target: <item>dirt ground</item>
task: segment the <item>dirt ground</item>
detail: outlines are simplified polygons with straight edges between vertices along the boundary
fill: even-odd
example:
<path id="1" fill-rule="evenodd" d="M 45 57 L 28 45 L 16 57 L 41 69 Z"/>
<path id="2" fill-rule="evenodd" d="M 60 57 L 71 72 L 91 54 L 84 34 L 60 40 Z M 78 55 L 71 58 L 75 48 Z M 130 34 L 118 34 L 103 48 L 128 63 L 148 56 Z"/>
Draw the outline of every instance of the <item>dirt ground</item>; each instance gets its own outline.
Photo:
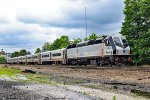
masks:
<path id="1" fill-rule="evenodd" d="M 34 97 L 39 97 L 39 99 L 37 100 L 78 100 L 76 99 L 85 100 L 111 100 L 117 98 L 117 100 L 149 100 L 150 96 L 150 67 L 146 66 L 147 70 L 137 70 L 130 68 L 100 68 L 88 66 L 87 67 L 83 66 L 60 66 L 56 65 L 52 66 L 24 65 L 10 65 L 7 67 L 24 70 L 29 69 L 34 71 L 38 74 L 31 74 L 34 75 L 30 77 L 34 77 L 36 75 L 44 75 L 48 76 L 48 81 L 51 82 L 55 82 L 58 84 L 35 84 L 17 85 L 15 86 L 15 90 L 11 89 L 13 88 L 11 87 L 8 93 L 3 92 L 0 94 L 4 95 L 5 100 L 7 100 L 7 96 L 7 95 L 11 97 L 12 96 L 11 92 L 20 91 L 17 93 L 22 93 L 27 97 L 26 95 L 29 95 L 29 100 L 34 100 Z M 21 78 L 22 80 L 22 76 L 26 75 L 27 73 L 22 72 L 21 74 Z M 6 77 L 2 78 L 6 80 L 10 79 Z M 18 96 L 15 92 L 14 95 Z M 26 98 L 25 98 L 21 100 L 26 100 Z M 33 98 L 32 94 L 35 95 Z M 28 90 L 29 94 L 26 92 Z M 8 99 L 8 100 L 12 100 L 13 99 Z M 5 90 L 5 88 L 1 90 Z M 18 98 L 15 100 L 18 100 L 19 96 Z M 145 95 L 142 94 L 147 94 Z"/>
<path id="2" fill-rule="evenodd" d="M 146 98 L 134 96 L 118 93 L 113 92 L 104 90 L 91 88 L 78 85 L 72 85 L 54 84 L 47 84 L 31 82 L 31 81 L 28 83 L 20 82 L 8 76 L 6 76 L 0 78 L 0 100 L 117 100 L 149 100 Z M 18 78 L 20 77 L 22 79 L 19 75 Z M 115 98 L 117 99 L 112 99 Z"/>
<path id="3" fill-rule="evenodd" d="M 49 66 L 45 67 L 39 66 L 32 67 L 34 66 L 20 66 L 16 65 L 14 66 L 10 66 L 13 67 L 18 68 L 23 70 L 27 69 L 31 69 L 35 71 L 51 74 L 56 74 L 70 77 L 79 78 L 96 79 L 103 80 L 120 81 L 118 82 L 130 83 L 143 84 L 150 85 L 150 66 L 146 66 L 149 70 L 144 71 L 138 70 L 126 70 L 131 68 L 126 68 L 121 70 L 117 70 L 115 67 L 115 69 L 105 70 L 106 69 L 102 70 L 100 69 L 102 68 L 94 68 L 76 67 L 78 66 L 74 67 L 70 67 L 66 66 L 65 67 L 59 66 Z"/>

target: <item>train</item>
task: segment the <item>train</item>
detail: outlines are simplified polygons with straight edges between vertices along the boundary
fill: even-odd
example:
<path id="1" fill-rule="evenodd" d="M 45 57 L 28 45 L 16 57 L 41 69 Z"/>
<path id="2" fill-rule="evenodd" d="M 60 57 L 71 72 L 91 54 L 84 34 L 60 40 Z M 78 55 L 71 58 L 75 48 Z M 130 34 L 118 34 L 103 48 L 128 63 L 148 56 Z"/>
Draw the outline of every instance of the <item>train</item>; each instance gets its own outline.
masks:
<path id="1" fill-rule="evenodd" d="M 129 64 L 131 61 L 131 56 L 130 47 L 125 36 L 120 35 L 115 34 L 117 35 L 110 35 L 104 38 L 99 38 L 95 40 L 90 40 L 82 42 L 75 44 L 71 44 L 66 47 L 66 48 L 55 50 L 48 51 L 42 52 L 35 54 L 28 55 L 10 58 L 6 61 L 10 64 L 37 64 L 42 65 L 40 64 L 47 65 L 57 64 L 68 65 L 96 65 L 100 66 L 109 65 L 109 66 L 121 64 Z"/>

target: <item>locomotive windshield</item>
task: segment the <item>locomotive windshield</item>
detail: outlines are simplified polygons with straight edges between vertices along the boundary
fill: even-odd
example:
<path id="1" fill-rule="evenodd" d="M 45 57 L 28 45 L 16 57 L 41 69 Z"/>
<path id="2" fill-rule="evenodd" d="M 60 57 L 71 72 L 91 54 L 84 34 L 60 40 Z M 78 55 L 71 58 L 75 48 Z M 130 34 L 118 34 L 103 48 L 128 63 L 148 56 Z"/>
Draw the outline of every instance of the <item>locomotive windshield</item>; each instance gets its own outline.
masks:
<path id="1" fill-rule="evenodd" d="M 114 37 L 114 41 L 115 45 L 123 48 L 124 47 L 125 49 L 128 45 L 128 43 L 126 39 L 125 38 L 121 38 L 121 39 L 118 37 Z"/>
<path id="2" fill-rule="evenodd" d="M 114 42 L 116 46 L 122 47 L 123 46 L 121 41 L 119 37 L 114 37 Z"/>
<path id="3" fill-rule="evenodd" d="M 129 46 L 127 40 L 126 39 L 122 39 L 123 44 L 125 48 L 128 46 Z"/>

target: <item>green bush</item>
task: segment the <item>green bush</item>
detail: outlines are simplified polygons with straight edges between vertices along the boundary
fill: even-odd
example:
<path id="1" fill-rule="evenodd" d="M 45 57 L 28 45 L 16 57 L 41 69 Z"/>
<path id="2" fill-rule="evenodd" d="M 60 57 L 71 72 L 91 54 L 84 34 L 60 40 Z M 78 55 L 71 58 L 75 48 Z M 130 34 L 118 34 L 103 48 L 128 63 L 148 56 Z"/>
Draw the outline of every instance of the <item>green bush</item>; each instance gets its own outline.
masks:
<path id="1" fill-rule="evenodd" d="M 3 64 L 7 62 L 5 57 L 4 56 L 0 56 L 0 64 Z"/>

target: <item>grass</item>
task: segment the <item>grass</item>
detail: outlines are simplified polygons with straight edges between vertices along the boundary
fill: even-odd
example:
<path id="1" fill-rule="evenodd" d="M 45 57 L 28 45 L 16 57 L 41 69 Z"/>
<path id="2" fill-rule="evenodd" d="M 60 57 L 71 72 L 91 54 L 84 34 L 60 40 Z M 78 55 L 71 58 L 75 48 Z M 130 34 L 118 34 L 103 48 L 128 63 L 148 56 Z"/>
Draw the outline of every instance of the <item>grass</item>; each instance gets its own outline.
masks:
<path id="1" fill-rule="evenodd" d="M 84 85 L 80 85 L 82 86 L 94 89 L 99 89 L 108 91 L 112 91 L 113 90 L 109 87 L 104 86 L 106 85 L 100 84 L 88 84 Z"/>
<path id="2" fill-rule="evenodd" d="M 132 96 L 141 96 L 146 98 L 150 98 L 150 93 L 149 92 L 145 92 L 137 90 L 133 90 L 130 92 L 134 95 Z"/>
<path id="3" fill-rule="evenodd" d="M 90 85 L 86 85 L 87 87 L 96 89 L 100 88 L 100 86 L 92 84 L 88 84 Z"/>
<path id="4" fill-rule="evenodd" d="M 21 73 L 21 70 L 17 70 L 12 68 L 4 67 L 0 66 L 0 75 L 6 75 L 10 77 L 18 74 Z"/>
<path id="5" fill-rule="evenodd" d="M 114 97 L 113 95 L 113 99 L 111 100 L 117 100 L 115 95 Z"/>
<path id="6" fill-rule="evenodd" d="M 24 75 L 30 80 L 25 81 L 28 82 L 34 82 L 45 83 L 51 85 L 55 85 L 60 84 L 50 80 L 48 75 L 34 74 L 28 73 L 24 73 Z"/>
<path id="7" fill-rule="evenodd" d="M 13 80 L 13 76 L 16 76 L 20 74 L 20 73 L 27 77 L 29 80 L 19 80 L 21 79 L 17 80 L 15 78 L 16 81 L 23 82 L 28 82 L 26 83 L 35 82 L 44 83 L 54 85 L 59 84 L 50 80 L 48 75 L 35 74 L 27 73 L 22 73 L 22 70 L 18 70 L 13 68 L 8 67 L 4 67 L 0 66 L 0 76 L 3 75 L 5 75 L 12 78 Z"/>

